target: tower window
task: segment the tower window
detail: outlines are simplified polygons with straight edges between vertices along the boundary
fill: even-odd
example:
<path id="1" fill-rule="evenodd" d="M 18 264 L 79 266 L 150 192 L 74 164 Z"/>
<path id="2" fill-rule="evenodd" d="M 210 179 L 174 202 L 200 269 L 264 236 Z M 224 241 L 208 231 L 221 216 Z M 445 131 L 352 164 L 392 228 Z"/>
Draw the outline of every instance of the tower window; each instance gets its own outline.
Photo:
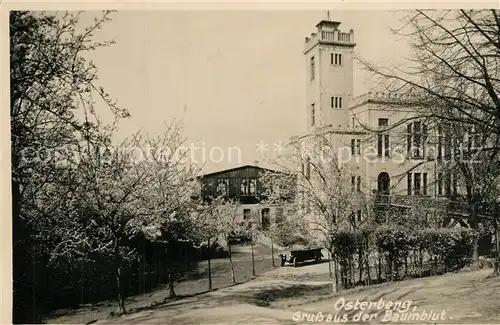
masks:
<path id="1" fill-rule="evenodd" d="M 334 65 L 342 65 L 342 54 L 336 53 L 331 53 L 331 64 Z"/>
<path id="2" fill-rule="evenodd" d="M 315 59 L 316 58 L 312 57 L 310 59 L 310 78 L 312 81 L 315 77 Z"/>
<path id="3" fill-rule="evenodd" d="M 311 126 L 314 126 L 315 124 L 315 104 L 313 104 L 315 103 L 311 104 Z"/>
<path id="4" fill-rule="evenodd" d="M 342 97 L 331 97 L 331 107 L 334 108 L 342 108 Z"/>

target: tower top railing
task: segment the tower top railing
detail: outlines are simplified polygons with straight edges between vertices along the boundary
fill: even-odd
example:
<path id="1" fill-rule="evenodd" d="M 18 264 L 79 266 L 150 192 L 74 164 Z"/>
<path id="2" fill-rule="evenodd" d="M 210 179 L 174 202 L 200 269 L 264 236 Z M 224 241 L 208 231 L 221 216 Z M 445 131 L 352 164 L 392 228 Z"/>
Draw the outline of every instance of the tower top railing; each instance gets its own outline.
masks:
<path id="1" fill-rule="evenodd" d="M 348 32 L 344 32 L 337 28 L 341 22 L 329 21 L 324 20 L 316 25 L 317 31 L 313 33 L 309 36 L 305 38 L 305 49 L 306 51 L 316 44 L 319 43 L 330 43 L 342 45 L 354 46 L 354 32 L 352 29 Z"/>

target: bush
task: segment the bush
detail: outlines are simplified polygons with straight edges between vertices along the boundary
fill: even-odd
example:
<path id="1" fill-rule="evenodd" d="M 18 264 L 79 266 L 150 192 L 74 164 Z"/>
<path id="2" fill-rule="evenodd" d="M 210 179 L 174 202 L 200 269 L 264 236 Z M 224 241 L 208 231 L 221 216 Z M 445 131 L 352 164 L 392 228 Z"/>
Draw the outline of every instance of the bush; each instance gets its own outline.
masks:
<path id="1" fill-rule="evenodd" d="M 339 262 L 341 269 L 341 277 L 344 284 L 348 284 L 347 278 L 352 279 L 355 263 L 359 269 L 359 281 L 362 282 L 362 270 L 367 260 L 373 261 L 370 265 L 378 265 L 378 273 L 379 278 L 385 269 L 386 277 L 392 280 L 428 274 L 441 274 L 445 272 L 455 271 L 462 268 L 471 262 L 475 232 L 469 229 L 451 229 L 447 228 L 433 229 L 429 228 L 416 231 L 401 225 L 382 225 L 375 228 L 363 229 L 356 231 L 340 230 L 331 239 L 333 258 Z"/>

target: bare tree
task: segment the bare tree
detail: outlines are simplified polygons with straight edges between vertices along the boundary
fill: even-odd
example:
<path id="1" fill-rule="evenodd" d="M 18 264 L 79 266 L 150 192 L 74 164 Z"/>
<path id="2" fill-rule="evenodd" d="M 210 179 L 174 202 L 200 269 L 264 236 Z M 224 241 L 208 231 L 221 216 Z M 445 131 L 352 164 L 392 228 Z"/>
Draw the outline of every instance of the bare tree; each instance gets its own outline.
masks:
<path id="1" fill-rule="evenodd" d="M 409 42 L 411 53 L 406 65 L 402 67 L 379 66 L 360 58 L 359 59 L 366 69 L 374 74 L 389 92 L 398 94 L 392 105 L 400 107 L 410 107 L 416 113 L 411 118 L 398 121 L 398 125 L 406 124 L 410 119 L 418 119 L 427 124 L 429 133 L 436 134 L 434 145 L 436 155 L 430 157 L 439 168 L 444 175 L 448 194 L 455 209 L 460 207 L 460 201 L 464 201 L 468 221 L 472 228 L 479 231 L 479 225 L 487 223 L 486 219 L 479 217 L 479 207 L 488 201 L 487 195 L 492 191 L 491 184 L 497 184 L 491 179 L 499 176 L 498 161 L 498 141 L 500 117 L 500 79 L 499 75 L 500 43 L 498 37 L 500 30 L 500 10 L 467 10 L 415 10 L 404 12 L 401 18 L 402 26 L 392 30 L 396 34 Z M 474 261 L 478 260 L 478 242 L 476 237 L 474 253 Z M 453 190 L 457 185 L 463 188 L 462 192 Z M 441 147 L 448 152 L 441 156 Z"/>
<path id="2" fill-rule="evenodd" d="M 233 261 L 232 250 L 232 237 L 236 234 L 241 233 L 243 224 L 240 218 L 240 212 L 241 204 L 236 200 L 230 200 L 224 197 L 221 197 L 210 200 L 211 215 L 213 218 L 213 222 L 217 224 L 218 229 L 217 233 L 222 236 L 227 244 L 232 283 L 236 283 L 236 278 Z"/>
<path id="3" fill-rule="evenodd" d="M 317 133 L 293 143 L 287 155 L 282 156 L 277 163 L 286 175 L 295 175 L 296 182 L 297 201 L 299 205 L 299 214 L 308 222 L 311 238 L 315 238 L 324 245 L 332 257 L 336 256 L 334 244 L 334 239 L 339 230 L 352 228 L 358 210 L 368 213 L 366 195 L 362 191 L 364 187 L 361 180 L 352 185 L 352 175 L 356 175 L 353 167 L 346 163 L 342 163 L 339 157 L 339 149 L 331 141 L 332 134 L 326 133 Z M 275 190 L 278 196 L 283 195 L 283 191 L 290 187 L 286 185 L 290 180 L 289 176 L 284 178 L 277 177 L 273 184 L 267 185 Z M 338 287 L 336 274 L 333 291 L 338 291 Z M 334 258 L 334 269 L 337 270 L 337 264 Z"/>

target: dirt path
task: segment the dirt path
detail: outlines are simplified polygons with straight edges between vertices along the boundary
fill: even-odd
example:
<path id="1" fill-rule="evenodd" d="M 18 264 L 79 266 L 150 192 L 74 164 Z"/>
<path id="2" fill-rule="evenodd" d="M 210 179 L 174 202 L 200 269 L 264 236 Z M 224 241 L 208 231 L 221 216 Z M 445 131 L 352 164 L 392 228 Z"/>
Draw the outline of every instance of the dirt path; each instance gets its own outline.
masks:
<path id="1" fill-rule="evenodd" d="M 330 287 L 329 282 L 304 282 L 268 279 L 263 278 L 229 288 L 174 302 L 152 309 L 101 322 L 101 323 L 182 324 L 270 324 L 311 323 L 306 317 L 317 316 L 320 311 L 324 317 L 328 315 L 346 315 L 351 322 L 359 310 L 336 310 L 334 305 L 340 306 L 343 301 L 402 301 L 411 301 L 411 308 L 415 307 L 417 313 L 423 312 L 437 314 L 444 310 L 446 319 L 439 320 L 438 323 L 500 323 L 500 282 L 498 278 L 487 278 L 492 270 L 481 270 L 472 272 L 446 275 L 379 285 L 363 290 L 344 292 L 342 296 L 326 295 Z M 384 319 L 385 311 L 374 308 L 364 310 L 366 314 L 376 314 L 372 321 L 378 323 Z M 395 320 L 391 318 L 392 323 L 416 323 L 411 321 Z M 425 320 L 417 323 L 434 323 L 437 321 Z"/>

